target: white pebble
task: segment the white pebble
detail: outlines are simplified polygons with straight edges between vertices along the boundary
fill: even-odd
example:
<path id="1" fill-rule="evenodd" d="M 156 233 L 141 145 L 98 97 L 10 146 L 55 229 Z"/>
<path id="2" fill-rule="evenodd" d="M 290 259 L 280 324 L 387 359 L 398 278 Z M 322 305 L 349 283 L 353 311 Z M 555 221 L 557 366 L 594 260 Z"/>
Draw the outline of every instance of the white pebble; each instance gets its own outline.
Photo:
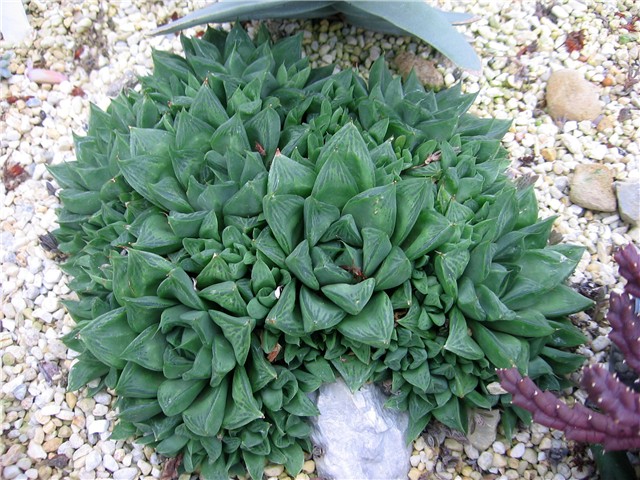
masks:
<path id="1" fill-rule="evenodd" d="M 99 433 L 103 433 L 107 431 L 108 431 L 110 422 L 107 420 L 96 420 L 89 424 L 87 428 L 87 432 L 90 434 Z"/>
<path id="2" fill-rule="evenodd" d="M 32 441 L 31 440 L 28 447 L 27 454 L 30 458 L 34 460 L 38 460 L 45 459 L 47 455 L 42 446 Z"/>
<path id="3" fill-rule="evenodd" d="M 497 441 L 493 443 L 492 447 L 494 452 L 502 455 L 506 453 L 506 449 L 505 445 L 501 442 L 499 441 Z"/>
<path id="4" fill-rule="evenodd" d="M 493 464 L 493 455 L 490 451 L 486 451 L 481 454 L 480 455 L 477 460 L 477 464 L 479 468 L 485 471 L 489 470 Z"/>
<path id="5" fill-rule="evenodd" d="M 99 466 L 102 461 L 102 457 L 100 453 L 96 450 L 92 450 L 86 457 L 85 462 L 85 470 L 89 471 L 93 470 Z"/>
<path id="6" fill-rule="evenodd" d="M 510 454 L 509 454 L 511 458 L 520 458 L 524 455 L 525 451 L 525 444 L 523 443 L 518 443 L 511 449 Z"/>
<path id="7" fill-rule="evenodd" d="M 126 468 L 120 469 L 114 472 L 113 475 L 113 480 L 133 480 L 137 476 L 138 472 L 137 468 L 130 467 L 132 468 Z"/>

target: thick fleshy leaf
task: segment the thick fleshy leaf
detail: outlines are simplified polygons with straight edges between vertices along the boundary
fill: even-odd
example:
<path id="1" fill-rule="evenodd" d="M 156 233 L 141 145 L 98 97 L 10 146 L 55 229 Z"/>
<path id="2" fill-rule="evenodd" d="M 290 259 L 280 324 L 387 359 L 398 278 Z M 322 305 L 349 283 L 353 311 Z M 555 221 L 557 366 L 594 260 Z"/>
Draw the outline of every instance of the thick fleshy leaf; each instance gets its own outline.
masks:
<path id="1" fill-rule="evenodd" d="M 406 178 L 396 186 L 396 202 L 397 206 L 396 223 L 393 235 L 391 238 L 392 245 L 400 245 L 407 237 L 413 228 L 421 211 L 426 206 L 433 195 L 433 188 L 428 180 L 423 178 Z"/>
<path id="2" fill-rule="evenodd" d="M 392 248 L 388 235 L 380 230 L 367 227 L 362 229 L 361 233 L 363 238 L 363 273 L 367 276 L 371 276 L 374 272 L 387 257 Z"/>
<path id="3" fill-rule="evenodd" d="M 163 354 L 168 345 L 166 341 L 165 336 L 161 333 L 158 325 L 151 325 L 136 337 L 121 354 L 123 359 L 136 363 L 150 370 L 158 371 L 162 371 L 163 367 Z"/>
<path id="4" fill-rule="evenodd" d="M 193 279 L 181 268 L 173 268 L 169 273 L 164 281 L 158 286 L 158 296 L 166 298 L 173 298 L 179 301 L 184 305 L 196 310 L 206 310 L 206 306 L 199 296 L 195 288 Z"/>
<path id="5" fill-rule="evenodd" d="M 376 364 L 373 362 L 368 365 L 362 362 L 354 355 L 344 355 L 331 361 L 332 365 L 333 365 L 352 392 L 356 392 L 363 384 L 369 380 L 375 368 Z"/>
<path id="6" fill-rule="evenodd" d="M 402 245 L 405 254 L 410 260 L 414 260 L 427 253 L 437 248 L 449 240 L 454 235 L 454 228 L 446 217 L 434 211 L 423 212 L 419 215 L 414 227 Z"/>
<path id="7" fill-rule="evenodd" d="M 307 240 L 304 240 L 298 245 L 290 255 L 286 258 L 285 262 L 291 273 L 306 286 L 314 290 L 318 290 L 320 286 L 316 277 L 313 271 L 313 267 L 309 249 L 309 244 Z"/>
<path id="8" fill-rule="evenodd" d="M 283 332 L 289 335 L 300 336 L 304 335 L 304 327 L 299 306 L 296 303 L 296 284 L 293 280 L 286 285 L 280 294 L 280 297 L 265 319 L 265 324 Z"/>
<path id="9" fill-rule="evenodd" d="M 380 266 L 374 276 L 375 282 L 375 291 L 387 290 L 401 285 L 411 277 L 412 269 L 412 264 L 407 257 L 401 248 L 394 246 L 391 250 L 389 254 Z"/>
<path id="10" fill-rule="evenodd" d="M 485 354 L 477 343 L 473 340 L 469 334 L 467 324 L 464 317 L 459 310 L 454 308 L 449 313 L 449 334 L 446 342 L 443 348 L 448 351 L 452 352 L 461 357 L 470 360 L 478 360 L 484 358 Z"/>
<path id="11" fill-rule="evenodd" d="M 390 184 L 385 186 L 375 187 L 367 190 L 353 197 L 347 201 L 342 210 L 342 215 L 352 215 L 358 228 L 371 227 L 382 231 L 389 237 L 391 237 L 395 228 L 396 220 L 396 189 L 395 184 Z"/>
<path id="12" fill-rule="evenodd" d="M 304 327 L 306 333 L 323 330 L 327 330 L 338 324 L 346 316 L 346 312 L 341 308 L 321 295 L 318 295 L 305 287 L 301 287 L 299 297 L 300 305 Z"/>
<path id="13" fill-rule="evenodd" d="M 127 321 L 125 309 L 121 307 L 110 311 L 89 322 L 80 332 L 80 337 L 89 351 L 99 360 L 103 363 L 109 366 L 121 369 L 125 366 L 126 360 L 122 357 L 122 353 L 127 347 L 138 335 L 132 330 L 131 330 Z"/>
<path id="14" fill-rule="evenodd" d="M 470 257 L 469 251 L 465 248 L 452 250 L 442 253 L 438 253 L 435 257 L 435 272 L 437 277 L 445 292 L 455 299 L 458 295 L 458 288 L 457 281 L 464 271 L 466 267 Z"/>
<path id="15" fill-rule="evenodd" d="M 269 170 L 268 183 L 268 194 L 289 194 L 304 197 L 308 197 L 312 190 L 316 176 L 314 170 L 281 154 L 277 154 L 274 158 Z"/>
<path id="16" fill-rule="evenodd" d="M 243 367 L 239 367 L 234 370 L 231 393 L 233 401 L 227 402 L 225 414 L 223 422 L 223 427 L 227 429 L 237 429 L 247 424 L 256 419 L 265 418 L 257 401 L 254 397 L 249 379 L 245 370 Z"/>
<path id="17" fill-rule="evenodd" d="M 227 398 L 228 383 L 224 381 L 216 387 L 207 387 L 193 403 L 182 413 L 182 417 L 187 428 L 196 435 L 207 437 L 213 437 L 217 435 L 221 427 L 224 416 Z"/>
<path id="18" fill-rule="evenodd" d="M 325 233 L 330 226 L 340 218 L 340 210 L 335 206 L 331 204 L 322 202 L 311 196 L 305 199 L 304 208 L 304 214 L 305 236 L 311 247 L 315 246 Z"/>
<path id="19" fill-rule="evenodd" d="M 356 315 L 360 313 L 367 304 L 373 293 L 375 285 L 375 279 L 368 279 L 352 285 L 348 284 L 339 284 L 327 285 L 321 288 L 322 292 L 334 303 L 350 315 Z"/>
<path id="20" fill-rule="evenodd" d="M 469 325 L 473 333 L 474 338 L 491 363 L 498 368 L 509 368 L 516 366 L 521 370 L 526 370 L 526 366 L 528 362 L 528 344 L 524 343 L 519 339 L 509 334 L 493 331 L 477 322 L 471 321 Z"/>
<path id="21" fill-rule="evenodd" d="M 304 200 L 302 197 L 294 195 L 276 195 L 270 194 L 265 197 L 263 201 L 264 211 L 265 217 L 273 235 L 282 249 L 285 255 L 289 255 L 299 243 L 301 239 L 303 231 L 302 225 L 303 221 L 303 212 Z"/>
<path id="22" fill-rule="evenodd" d="M 161 384 L 158 390 L 158 400 L 164 414 L 168 417 L 182 413 L 189 407 L 205 386 L 206 382 L 202 380 L 194 380 L 186 381 L 179 378 L 174 380 L 167 380 Z"/>
<path id="23" fill-rule="evenodd" d="M 165 379 L 162 374 L 148 370 L 132 362 L 128 362 L 122 371 L 115 387 L 116 392 L 123 397 L 134 398 L 156 398 L 159 387 Z"/>
<path id="24" fill-rule="evenodd" d="M 242 316 L 247 314 L 247 305 L 240 293 L 237 283 L 228 280 L 227 282 L 219 283 L 212 285 L 199 292 L 199 296 L 216 303 L 223 308 L 232 314 Z"/>
<path id="25" fill-rule="evenodd" d="M 239 365 L 244 365 L 250 349 L 251 341 L 251 334 L 256 324 L 255 320 L 250 317 L 236 317 L 214 310 L 209 310 L 208 312 L 213 322 L 221 328 L 225 337 L 233 347 L 234 353 L 236 360 Z"/>
<path id="26" fill-rule="evenodd" d="M 358 314 L 346 316 L 338 325 L 338 330 L 347 337 L 358 342 L 375 347 L 382 348 L 388 348 L 392 335 L 394 324 L 394 319 L 393 308 L 390 300 L 386 293 L 380 292 L 375 294 L 367 304 Z"/>
<path id="27" fill-rule="evenodd" d="M 231 371 L 236 367 L 236 363 L 234 349 L 231 343 L 222 335 L 218 335 L 213 339 L 212 346 L 212 373 L 210 383 L 212 387 L 218 386 L 223 380 L 227 373 Z"/>

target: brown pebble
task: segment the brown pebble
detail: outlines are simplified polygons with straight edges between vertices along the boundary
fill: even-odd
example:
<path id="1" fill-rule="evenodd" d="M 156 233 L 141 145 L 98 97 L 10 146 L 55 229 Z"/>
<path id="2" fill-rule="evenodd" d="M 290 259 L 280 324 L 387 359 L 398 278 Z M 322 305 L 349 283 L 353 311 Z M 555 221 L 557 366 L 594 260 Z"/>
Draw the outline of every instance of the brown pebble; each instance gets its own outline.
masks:
<path id="1" fill-rule="evenodd" d="M 607 75 L 601 82 L 602 86 L 607 87 L 611 86 L 615 84 L 615 80 L 614 79 L 611 75 Z"/>

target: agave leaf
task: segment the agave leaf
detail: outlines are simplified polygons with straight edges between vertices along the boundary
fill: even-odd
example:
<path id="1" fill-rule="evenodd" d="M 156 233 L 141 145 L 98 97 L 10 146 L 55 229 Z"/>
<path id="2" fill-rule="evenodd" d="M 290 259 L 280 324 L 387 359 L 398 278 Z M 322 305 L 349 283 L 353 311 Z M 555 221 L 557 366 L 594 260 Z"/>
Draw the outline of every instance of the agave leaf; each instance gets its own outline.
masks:
<path id="1" fill-rule="evenodd" d="M 368 279 L 354 285 L 346 284 L 336 284 L 323 286 L 321 290 L 330 300 L 350 315 L 358 315 L 367 304 L 373 293 L 375 283 L 375 279 Z"/>
<path id="2" fill-rule="evenodd" d="M 206 382 L 202 380 L 192 380 L 186 381 L 179 378 L 174 380 L 165 380 L 160 386 L 158 390 L 158 400 L 164 414 L 168 417 L 179 414 L 186 410 L 192 403 L 205 386 Z"/>
<path id="3" fill-rule="evenodd" d="M 394 325 L 394 319 L 393 308 L 390 300 L 386 293 L 380 292 L 371 298 L 371 299 L 358 313 L 346 316 L 338 325 L 338 329 L 342 334 L 351 339 L 374 347 L 383 348 L 388 348 L 390 343 Z M 373 286 L 368 288 L 373 292 Z"/>
<path id="4" fill-rule="evenodd" d="M 218 387 L 207 387 L 193 403 L 182 413 L 182 417 L 187 428 L 196 435 L 207 437 L 213 437 L 217 435 L 221 427 L 227 400 L 228 383 L 223 381 Z"/>
<path id="5" fill-rule="evenodd" d="M 335 11 L 324 9 L 334 2 L 328 1 L 301 1 L 281 0 L 263 0 L 259 3 L 248 0 L 223 0 L 200 9 L 168 24 L 157 28 L 152 33 L 153 35 L 173 33 L 190 27 L 214 22 L 219 23 L 234 21 L 258 20 L 272 18 L 313 18 L 317 16 L 325 16 Z"/>
<path id="6" fill-rule="evenodd" d="M 138 335 L 132 330 L 131 330 L 127 322 L 125 309 L 121 307 L 110 311 L 93 320 L 80 330 L 80 337 L 89 351 L 99 360 L 106 365 L 120 369 L 125 367 L 126 362 L 122 357 L 122 353 L 127 347 Z"/>

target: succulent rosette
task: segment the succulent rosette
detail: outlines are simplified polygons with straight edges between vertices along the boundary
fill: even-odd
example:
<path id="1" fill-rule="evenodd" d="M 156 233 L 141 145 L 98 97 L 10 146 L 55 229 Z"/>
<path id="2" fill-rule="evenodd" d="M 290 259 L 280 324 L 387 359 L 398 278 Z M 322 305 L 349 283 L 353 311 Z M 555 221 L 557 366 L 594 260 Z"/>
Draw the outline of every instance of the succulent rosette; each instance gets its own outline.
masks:
<path id="1" fill-rule="evenodd" d="M 244 471 L 259 479 L 266 462 L 282 463 L 292 475 L 301 470 L 305 451 L 312 451 L 306 417 L 319 413 L 307 394 L 340 375 L 354 391 L 367 381 L 382 382 L 392 393 L 387 406 L 409 411 L 412 436 L 417 436 L 432 417 L 465 431 L 467 408 L 491 408 L 501 400 L 486 388 L 496 380 L 495 369 L 515 366 L 545 386 L 560 385 L 559 376 L 578 368 L 583 357 L 561 350 L 582 343 L 583 337 L 566 317 L 591 303 L 564 284 L 583 253 L 580 247 L 547 244 L 554 218 L 540 220 L 533 188 L 516 186 L 504 173 L 509 161 L 499 141 L 510 125 L 505 121 L 477 118 L 466 113 L 475 96 L 461 94 L 459 86 L 438 93 L 425 90 L 413 74 L 404 81 L 390 74 L 382 59 L 374 64 L 366 82 L 353 71 L 333 72 L 333 66 L 313 69 L 302 55 L 300 35 L 272 43 L 263 29 L 252 39 L 238 26 L 229 33 L 211 29 L 200 39 L 182 37 L 185 57 L 154 51 L 154 74 L 140 79 L 142 90 L 122 93 L 105 112 L 93 107 L 87 135 L 76 139 L 77 161 L 50 167 L 61 188 L 58 237 L 61 250 L 69 255 L 65 268 L 78 299 L 65 302 L 77 325 L 66 337 L 67 345 L 80 354 L 69 375 L 70 390 L 100 379 L 93 392 L 106 387 L 116 390 L 119 420 L 114 437 L 134 436 L 168 457 L 181 454 L 183 468 L 213 479 Z"/>

